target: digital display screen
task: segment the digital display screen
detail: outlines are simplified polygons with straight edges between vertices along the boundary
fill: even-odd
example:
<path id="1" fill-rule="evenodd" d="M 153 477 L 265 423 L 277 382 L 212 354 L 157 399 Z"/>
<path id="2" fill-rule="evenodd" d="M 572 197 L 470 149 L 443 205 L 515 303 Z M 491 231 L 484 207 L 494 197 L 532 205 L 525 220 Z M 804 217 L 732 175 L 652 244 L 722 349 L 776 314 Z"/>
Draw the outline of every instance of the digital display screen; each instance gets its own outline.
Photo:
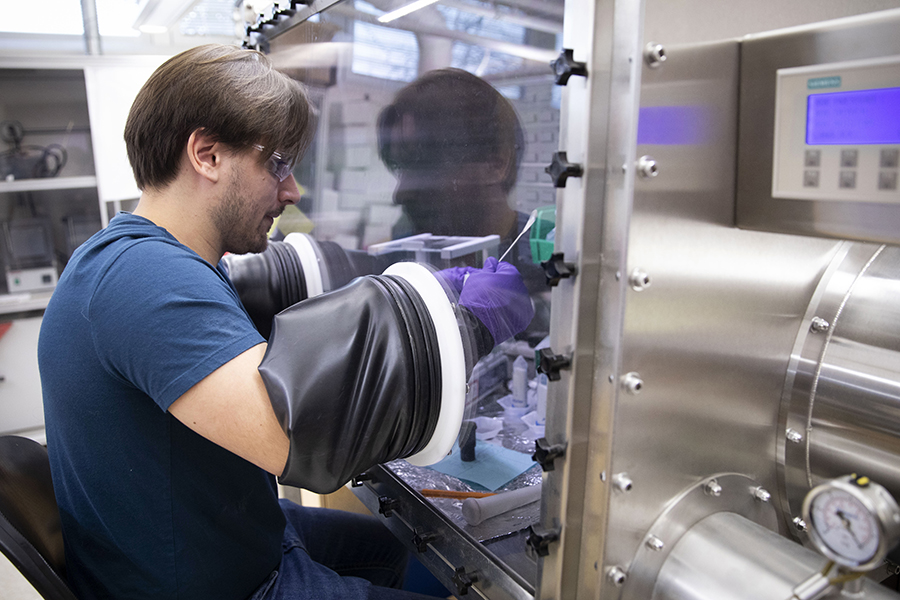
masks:
<path id="1" fill-rule="evenodd" d="M 815 94 L 809 95 L 807 104 L 806 145 L 849 145 L 900 144 L 900 87 Z"/>

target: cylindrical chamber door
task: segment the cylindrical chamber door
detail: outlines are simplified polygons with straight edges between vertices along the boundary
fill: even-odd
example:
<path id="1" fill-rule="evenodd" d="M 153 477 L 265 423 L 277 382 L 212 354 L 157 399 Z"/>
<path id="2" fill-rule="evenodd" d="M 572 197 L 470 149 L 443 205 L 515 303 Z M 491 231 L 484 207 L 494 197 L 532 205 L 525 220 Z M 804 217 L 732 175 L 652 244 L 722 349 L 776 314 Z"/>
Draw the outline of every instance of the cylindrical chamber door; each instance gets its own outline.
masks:
<path id="1" fill-rule="evenodd" d="M 807 491 L 823 480 L 851 473 L 864 474 L 884 485 L 896 497 L 900 497 L 900 300 L 900 248 L 865 244 L 848 244 L 845 252 L 839 253 L 814 296 L 796 344 L 788 374 L 783 407 L 782 463 L 789 521 L 800 515 L 802 502 Z"/>

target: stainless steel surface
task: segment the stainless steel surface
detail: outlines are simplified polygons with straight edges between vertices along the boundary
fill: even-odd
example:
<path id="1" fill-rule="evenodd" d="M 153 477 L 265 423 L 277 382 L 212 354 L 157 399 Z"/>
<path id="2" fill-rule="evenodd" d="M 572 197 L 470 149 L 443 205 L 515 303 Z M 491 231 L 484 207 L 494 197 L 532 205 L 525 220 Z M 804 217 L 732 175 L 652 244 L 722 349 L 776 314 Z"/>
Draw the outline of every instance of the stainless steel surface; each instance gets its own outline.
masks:
<path id="1" fill-rule="evenodd" d="M 774 508 L 768 503 L 759 501 L 756 496 L 757 482 L 737 474 L 723 473 L 699 482 L 675 497 L 645 533 L 644 542 L 637 550 L 629 571 L 629 578 L 622 592 L 622 600 L 645 600 L 651 596 L 660 571 L 680 542 L 682 536 L 699 522 L 716 513 L 727 512 L 739 515 L 769 529 L 775 527 L 777 519 Z"/>
<path id="2" fill-rule="evenodd" d="M 557 232 L 555 250 L 577 265 L 577 277 L 563 280 L 552 293 L 550 346 L 555 353 L 571 356 L 571 367 L 561 371 L 561 381 L 551 383 L 548 392 L 546 438 L 550 444 L 566 444 L 566 454 L 555 470 L 545 474 L 541 525 L 547 529 L 561 528 L 560 542 L 550 546 L 550 554 L 542 560 L 537 597 L 549 599 L 614 597 L 618 589 L 603 575 L 617 563 L 607 560 L 609 486 L 605 477 L 612 460 L 612 427 L 619 391 L 620 349 L 626 287 L 627 244 L 635 177 L 635 136 L 642 61 L 641 32 L 644 2 L 568 0 L 562 46 L 573 50 L 574 60 L 586 63 L 588 77 L 572 77 L 563 91 L 559 150 L 567 152 L 569 161 L 583 165 L 583 177 L 571 178 L 557 197 Z"/>
<path id="3" fill-rule="evenodd" d="M 743 228 L 891 243 L 900 243 L 900 230 L 896 225 L 900 217 L 900 205 L 869 202 L 814 201 L 772 197 L 773 125 L 775 121 L 775 73 L 776 69 L 900 55 L 900 9 L 837 20 L 823 24 L 751 36 L 741 41 L 741 110 L 739 128 L 737 195 L 737 224 Z"/>
<path id="4" fill-rule="evenodd" d="M 719 512 L 707 517 L 689 529 L 677 544 L 661 569 L 650 600 L 788 600 L 794 596 L 795 588 L 823 569 L 826 559 L 735 513 Z M 896 594 L 867 579 L 863 584 L 863 593 L 858 596 L 870 599 L 881 598 L 897 598 Z M 840 591 L 836 590 L 823 597 L 828 598 L 840 598 Z"/>
<path id="5" fill-rule="evenodd" d="M 799 515 L 805 493 L 822 481 L 850 473 L 864 474 L 885 486 L 895 496 L 900 496 L 900 470 L 896 466 L 900 457 L 900 350 L 896 343 L 900 321 L 895 302 L 900 281 L 900 247 L 846 243 L 836 257 L 811 300 L 804 319 L 810 326 L 800 328 L 787 374 L 782 415 L 786 426 L 805 433 L 800 444 L 784 444 L 779 447 L 779 464 L 783 471 L 783 506 L 787 520 Z M 828 329 L 817 329 L 811 324 L 817 318 L 830 322 Z"/>
<path id="6" fill-rule="evenodd" d="M 813 292 L 840 244 L 834 241 L 735 229 L 733 221 L 739 49 L 736 41 L 690 47 L 667 47 L 667 60 L 660 68 L 644 70 L 641 100 L 642 116 L 661 109 L 675 115 L 698 115 L 699 130 L 680 140 L 640 144 L 636 155 L 651 154 L 665 167 L 656 178 L 637 181 L 630 235 L 628 263 L 652 275 L 653 286 L 638 292 L 629 288 L 623 340 L 622 371 L 639 373 L 643 384 L 639 395 L 621 397 L 616 409 L 611 472 L 628 472 L 634 484 L 630 494 L 611 497 L 606 543 L 608 564 L 622 565 L 629 573 L 649 568 L 641 563 L 654 553 L 646 547 L 646 536 L 653 533 L 669 548 L 674 544 L 651 528 L 678 495 L 717 473 L 739 474 L 772 493 L 779 489 L 775 462 L 778 433 L 778 408 L 793 343 Z M 747 484 L 746 502 L 771 512 L 770 527 L 778 528 L 779 502 L 760 503 Z M 652 576 L 640 576 L 637 581 L 652 582 Z M 642 139 L 654 138 L 642 129 Z"/>

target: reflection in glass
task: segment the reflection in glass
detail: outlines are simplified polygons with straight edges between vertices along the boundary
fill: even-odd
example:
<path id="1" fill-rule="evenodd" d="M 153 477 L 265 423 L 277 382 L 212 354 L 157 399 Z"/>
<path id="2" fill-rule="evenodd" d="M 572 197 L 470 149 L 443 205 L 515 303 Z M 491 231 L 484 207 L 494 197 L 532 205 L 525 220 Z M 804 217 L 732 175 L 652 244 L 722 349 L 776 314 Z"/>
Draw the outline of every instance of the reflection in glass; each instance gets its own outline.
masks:
<path id="1" fill-rule="evenodd" d="M 549 333 L 549 289 L 539 263 L 553 247 L 555 190 L 544 172 L 558 146 L 559 115 L 550 67 L 561 28 L 561 3 L 547 1 L 544 15 L 524 15 L 520 9 L 508 8 L 508 18 L 487 17 L 484 3 L 448 0 L 384 25 L 376 18 L 401 3 L 382 0 L 337 3 L 317 18 L 271 41 L 271 53 L 278 67 L 307 84 L 321 114 L 316 143 L 294 173 L 305 193 L 300 204 L 302 230 L 321 242 L 338 243 L 346 252 L 366 255 L 381 269 L 386 258 L 430 263 L 437 270 L 458 266 L 480 267 L 487 256 L 499 257 L 509 249 L 533 212 L 539 215 L 534 227 L 515 244 L 505 259 L 522 273 L 537 313 L 526 332 L 504 342 L 474 367 L 468 385 L 464 426 L 467 441 L 474 441 L 474 461 L 462 461 L 457 446 L 449 458 L 427 469 L 398 460 L 388 465 L 410 488 L 501 492 L 540 484 L 541 471 L 530 458 L 543 424 L 536 415 L 540 384 L 535 372 L 534 355 Z M 535 562 L 526 555 L 522 531 L 539 520 L 539 502 L 518 507 L 474 525 L 464 519 L 461 499 L 427 497 L 421 505 L 439 511 L 532 584 L 537 576 Z M 292 233 L 284 218 L 275 237 Z M 457 251 L 460 242 L 471 251 Z"/>

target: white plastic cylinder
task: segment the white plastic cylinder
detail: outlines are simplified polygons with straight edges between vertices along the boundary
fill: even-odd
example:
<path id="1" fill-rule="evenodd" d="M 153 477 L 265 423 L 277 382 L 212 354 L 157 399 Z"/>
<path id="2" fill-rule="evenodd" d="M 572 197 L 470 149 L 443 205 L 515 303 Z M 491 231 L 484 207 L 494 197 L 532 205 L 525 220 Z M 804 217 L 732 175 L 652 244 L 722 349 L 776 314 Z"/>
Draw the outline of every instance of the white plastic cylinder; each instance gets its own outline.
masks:
<path id="1" fill-rule="evenodd" d="M 527 407 L 527 392 L 528 388 L 527 375 L 527 361 L 520 355 L 513 361 L 512 390 L 513 401 L 512 405 L 517 408 L 523 408 Z"/>
<path id="2" fill-rule="evenodd" d="M 537 388 L 537 406 L 536 410 L 537 414 L 536 419 L 536 424 L 540 426 L 545 426 L 546 422 L 546 414 L 547 394 L 548 380 L 547 375 L 542 373 L 539 377 Z"/>

